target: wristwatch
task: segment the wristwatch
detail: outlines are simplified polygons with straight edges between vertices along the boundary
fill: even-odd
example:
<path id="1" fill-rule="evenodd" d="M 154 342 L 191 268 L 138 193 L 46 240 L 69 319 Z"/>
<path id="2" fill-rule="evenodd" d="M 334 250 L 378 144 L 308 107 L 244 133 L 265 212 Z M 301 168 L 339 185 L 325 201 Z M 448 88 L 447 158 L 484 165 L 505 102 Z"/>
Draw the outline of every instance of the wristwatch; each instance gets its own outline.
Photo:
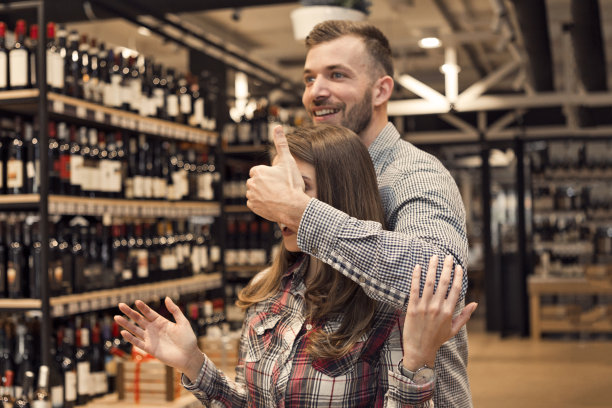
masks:
<path id="1" fill-rule="evenodd" d="M 411 371 L 404 367 L 403 360 L 399 361 L 398 368 L 401 374 L 409 379 L 416 384 L 424 384 L 432 381 L 435 376 L 435 372 L 434 369 L 426 365 L 426 364 L 421 367 L 415 371 Z"/>

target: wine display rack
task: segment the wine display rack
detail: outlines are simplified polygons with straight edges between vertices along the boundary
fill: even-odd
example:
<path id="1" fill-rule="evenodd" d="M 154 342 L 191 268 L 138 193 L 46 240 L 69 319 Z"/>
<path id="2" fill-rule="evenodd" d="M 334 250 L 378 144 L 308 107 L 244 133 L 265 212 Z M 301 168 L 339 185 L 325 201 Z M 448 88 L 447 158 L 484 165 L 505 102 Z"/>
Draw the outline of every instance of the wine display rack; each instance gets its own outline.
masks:
<path id="1" fill-rule="evenodd" d="M 218 133 L 155 118 L 139 116 L 138 114 L 108 107 L 60 94 L 49 92 L 47 96 L 48 102 L 48 111 L 51 118 L 55 117 L 91 123 L 97 125 L 103 125 L 119 129 L 145 133 L 170 139 L 176 139 L 200 144 L 217 145 Z M 35 114 L 39 93 L 39 89 L 26 89 L 24 90 L 13 90 L 0 92 L 0 109 L 20 114 Z"/>
<path id="2" fill-rule="evenodd" d="M 144 217 L 151 218 L 155 217 L 182 218 L 197 216 L 211 216 L 215 217 L 220 215 L 220 205 L 215 202 L 162 201 L 156 200 L 143 200 L 77 197 L 56 195 L 48 195 L 48 210 L 50 215 L 81 215 L 100 216 L 107 215 L 121 217 Z M 4 209 L 37 210 L 40 200 L 40 194 L 26 194 L 24 195 L 10 195 L 0 196 L 0 211 Z"/>

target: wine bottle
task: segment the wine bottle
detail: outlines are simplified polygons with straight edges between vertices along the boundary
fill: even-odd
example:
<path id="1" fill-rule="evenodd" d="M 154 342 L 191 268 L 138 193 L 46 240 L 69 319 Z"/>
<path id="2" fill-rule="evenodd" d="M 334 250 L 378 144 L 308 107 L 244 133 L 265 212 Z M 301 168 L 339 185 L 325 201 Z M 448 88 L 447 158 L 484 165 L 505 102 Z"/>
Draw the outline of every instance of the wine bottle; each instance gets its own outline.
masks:
<path id="1" fill-rule="evenodd" d="M 61 93 L 65 92 L 66 60 L 66 56 L 68 51 L 66 46 L 67 44 L 67 33 L 64 27 L 60 26 L 57 31 L 57 43 L 56 48 L 52 50 L 51 59 L 46 62 L 51 66 L 51 71 L 53 78 L 51 85 L 51 91 Z"/>
<path id="2" fill-rule="evenodd" d="M 61 357 L 53 341 L 50 342 L 52 346 L 50 352 L 51 360 L 51 364 L 49 368 L 49 389 L 51 408 L 64 408 L 64 386 L 61 365 Z"/>
<path id="3" fill-rule="evenodd" d="M 28 66 L 29 70 L 29 87 L 37 87 L 37 67 L 38 63 L 37 52 L 39 32 L 38 31 L 38 25 L 33 23 L 30 27 L 30 35 L 27 47 L 29 62 Z"/>
<path id="4" fill-rule="evenodd" d="M 48 121 L 48 147 L 47 151 L 48 157 L 48 167 L 47 174 L 49 186 L 49 194 L 61 194 L 60 166 L 59 143 L 57 139 L 57 127 L 54 121 Z"/>
<path id="5" fill-rule="evenodd" d="M 184 124 L 188 124 L 188 120 L 192 113 L 193 96 L 191 91 L 189 88 L 189 84 L 187 80 L 184 75 L 180 75 L 177 84 L 177 89 L 179 101 L 179 111 L 180 115 L 179 117 L 179 121 Z"/>
<path id="6" fill-rule="evenodd" d="M 47 41 L 45 53 L 46 57 L 46 79 L 49 92 L 50 91 L 57 91 L 57 86 L 55 82 L 55 78 L 54 71 L 55 67 L 54 60 L 58 51 L 56 43 L 55 32 L 55 23 L 51 22 L 47 22 Z"/>
<path id="7" fill-rule="evenodd" d="M 6 33 L 6 25 L 4 22 L 0 22 L 0 91 L 7 90 L 9 87 L 9 69 L 8 60 L 9 62 L 8 53 L 9 52 L 6 46 L 6 41 L 5 37 Z"/>
<path id="8" fill-rule="evenodd" d="M 51 402 L 49 392 L 49 368 L 45 365 L 41 365 L 39 369 L 38 380 L 38 385 L 34 393 L 31 404 L 32 408 L 51 408 Z"/>
<path id="9" fill-rule="evenodd" d="M 2 393 L 1 400 L 3 407 L 12 407 L 15 400 L 13 396 L 13 386 L 14 374 L 12 370 L 6 370 L 2 377 L 3 386 L 4 390 Z"/>
<path id="10" fill-rule="evenodd" d="M 91 336 L 92 334 L 91 355 L 91 374 L 93 389 L 93 395 L 96 397 L 100 397 L 108 393 L 108 378 L 105 369 L 104 349 L 101 337 L 101 328 L 97 321 L 93 321 L 92 324 L 92 329 Z"/>
<path id="11" fill-rule="evenodd" d="M 176 72 L 172 69 L 167 69 L 167 81 L 168 81 L 166 97 L 166 119 L 172 121 L 176 122 L 178 118 L 180 112 L 179 107 L 179 100 L 177 82 L 173 72 Z"/>
<path id="12" fill-rule="evenodd" d="M 81 176 L 83 168 L 84 159 L 80 152 L 81 148 L 80 140 L 77 135 L 76 125 L 70 125 L 69 131 L 70 149 L 69 154 L 70 152 L 69 164 L 66 166 L 69 166 L 69 194 L 77 196 L 81 195 Z"/>
<path id="13" fill-rule="evenodd" d="M 98 88 L 95 93 L 96 97 L 95 102 L 101 104 L 105 104 L 105 97 L 106 88 L 110 81 L 108 58 L 109 53 L 106 47 L 105 43 L 101 42 L 98 49 L 97 61 L 98 67 L 97 71 L 98 79 Z"/>
<path id="14" fill-rule="evenodd" d="M 25 372 L 25 376 L 23 384 L 23 389 L 19 398 L 16 399 L 13 405 L 14 408 L 30 408 L 30 401 L 29 396 L 34 383 L 34 372 L 30 371 Z"/>
<path id="15" fill-rule="evenodd" d="M 11 89 L 21 89 L 26 88 L 29 84 L 29 70 L 28 51 L 25 44 L 26 26 L 25 20 L 21 19 L 16 21 L 15 36 L 16 40 L 15 43 L 9 52 L 9 80 Z"/>
<path id="16" fill-rule="evenodd" d="M 99 59 L 100 51 L 97 45 L 97 41 L 92 38 L 90 43 L 89 54 L 89 78 L 88 85 L 85 92 L 85 99 L 93 101 L 95 103 L 101 103 L 102 99 L 99 82 L 100 78 L 100 61 Z"/>
<path id="17" fill-rule="evenodd" d="M 80 86 L 81 80 L 80 75 L 81 73 L 79 49 L 79 37 L 76 30 L 71 30 L 68 36 L 68 48 L 66 49 L 65 60 L 65 68 L 64 93 L 71 97 L 80 98 L 82 94 Z"/>
<path id="18" fill-rule="evenodd" d="M 5 241 L 6 228 L 4 220 L 0 220 L 0 297 L 7 297 L 7 248 Z M 0 365 L 0 375 L 2 372 L 2 365 Z"/>
<path id="19" fill-rule="evenodd" d="M 61 364 L 64 380 L 64 408 L 72 408 L 75 406 L 77 397 L 77 377 L 74 344 L 74 332 L 72 328 L 66 327 L 63 331 L 61 350 Z"/>
<path id="20" fill-rule="evenodd" d="M 70 132 L 66 122 L 60 122 L 57 126 L 58 156 L 58 170 L 57 168 L 59 179 L 59 192 L 62 194 L 71 194 L 71 169 L 70 165 L 71 157 Z"/>
<path id="21" fill-rule="evenodd" d="M 22 298 L 27 288 L 25 256 L 24 249 L 21 239 L 22 239 L 22 223 L 15 217 L 9 220 L 9 230 L 13 234 L 11 234 L 7 264 L 7 294 L 9 298 Z"/>
<path id="22" fill-rule="evenodd" d="M 76 337 L 77 346 L 75 356 L 76 360 L 77 382 L 77 405 L 83 405 L 90 401 L 91 397 L 91 369 L 89 339 L 89 328 L 82 328 L 77 330 Z"/>
<path id="23" fill-rule="evenodd" d="M 26 185 L 25 192 L 28 194 L 40 194 L 40 146 L 37 134 L 35 133 L 31 123 L 24 123 L 24 139 L 26 154 L 26 163 L 25 167 L 26 179 Z"/>
<path id="24" fill-rule="evenodd" d="M 22 133 L 22 122 L 20 117 L 15 117 L 15 130 L 9 131 L 9 136 L 12 140 L 8 148 L 7 155 L 7 193 L 12 194 L 25 194 L 25 169 L 23 141 L 21 131 Z"/>

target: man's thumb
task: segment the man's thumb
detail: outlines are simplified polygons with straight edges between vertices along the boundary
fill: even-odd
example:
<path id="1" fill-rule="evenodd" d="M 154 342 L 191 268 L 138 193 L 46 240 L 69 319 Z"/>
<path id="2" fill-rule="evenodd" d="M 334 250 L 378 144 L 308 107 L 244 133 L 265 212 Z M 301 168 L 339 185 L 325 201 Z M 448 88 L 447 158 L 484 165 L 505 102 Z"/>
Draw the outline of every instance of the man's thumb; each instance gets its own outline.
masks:
<path id="1" fill-rule="evenodd" d="M 282 161 L 292 157 L 289 149 L 287 140 L 281 125 L 279 125 L 274 128 L 274 143 L 277 154 L 278 159 Z"/>

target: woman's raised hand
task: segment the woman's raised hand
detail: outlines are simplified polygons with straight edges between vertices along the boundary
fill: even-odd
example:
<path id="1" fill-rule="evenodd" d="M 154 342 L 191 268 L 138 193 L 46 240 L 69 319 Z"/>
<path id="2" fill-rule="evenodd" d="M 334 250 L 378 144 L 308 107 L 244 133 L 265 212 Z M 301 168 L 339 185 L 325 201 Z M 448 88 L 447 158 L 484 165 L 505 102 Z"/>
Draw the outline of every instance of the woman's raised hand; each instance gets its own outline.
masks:
<path id="1" fill-rule="evenodd" d="M 181 371 L 191 380 L 195 380 L 204 361 L 204 357 L 198 347 L 196 336 L 189 322 L 178 307 L 170 298 L 166 296 L 165 305 L 174 318 L 176 323 L 169 320 L 160 315 L 139 299 L 135 303 L 138 312 L 122 302 L 117 306 L 130 320 L 118 315 L 114 317 L 115 321 L 126 330 L 121 330 L 121 335 L 128 341 L 137 347 L 152 355 L 160 361 Z"/>
<path id="2" fill-rule="evenodd" d="M 404 349 L 403 364 L 409 370 L 414 371 L 426 364 L 433 369 L 437 350 L 447 341 L 457 334 L 462 326 L 466 324 L 477 306 L 475 302 L 469 304 L 453 319 L 453 315 L 460 295 L 463 279 L 463 269 L 457 264 L 451 283 L 451 274 L 453 267 L 453 258 L 449 255 L 445 259 L 437 290 L 434 290 L 438 259 L 437 255 L 432 257 L 425 277 L 421 276 L 421 267 L 417 265 L 413 271 L 410 296 L 407 308 L 403 332 L 403 341 Z M 419 297 L 420 283 L 421 279 L 425 279 L 424 289 L 421 297 Z"/>

